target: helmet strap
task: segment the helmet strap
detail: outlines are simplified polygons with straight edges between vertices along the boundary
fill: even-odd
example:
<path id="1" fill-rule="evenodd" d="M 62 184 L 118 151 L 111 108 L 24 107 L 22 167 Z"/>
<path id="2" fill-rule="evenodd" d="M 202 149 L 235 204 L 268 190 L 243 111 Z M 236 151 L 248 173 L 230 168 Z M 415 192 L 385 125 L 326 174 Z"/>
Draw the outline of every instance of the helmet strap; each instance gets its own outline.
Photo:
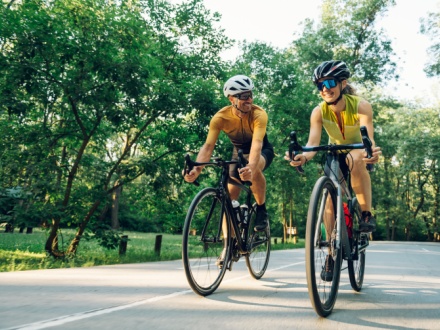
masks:
<path id="1" fill-rule="evenodd" d="M 237 107 L 238 101 L 237 102 L 237 103 L 237 104 L 233 104 L 234 107 L 240 112 L 244 114 L 247 113 L 238 108 L 238 105 Z"/>

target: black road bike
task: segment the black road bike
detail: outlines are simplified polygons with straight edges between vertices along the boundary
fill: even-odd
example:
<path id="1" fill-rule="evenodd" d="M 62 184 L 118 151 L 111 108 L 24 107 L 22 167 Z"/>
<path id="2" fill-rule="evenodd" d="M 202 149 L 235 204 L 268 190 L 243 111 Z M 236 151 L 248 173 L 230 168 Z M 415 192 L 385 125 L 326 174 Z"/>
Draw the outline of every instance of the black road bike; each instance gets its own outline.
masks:
<path id="1" fill-rule="evenodd" d="M 244 183 L 240 181 L 232 181 L 229 177 L 229 167 L 235 163 L 240 167 L 245 166 L 246 161 L 241 150 L 238 151 L 238 160 L 224 160 L 220 158 L 214 158 L 209 162 L 194 162 L 189 155 L 185 155 L 185 173 L 189 172 L 194 166 L 208 166 L 220 168 L 221 174 L 217 186 L 204 188 L 196 194 L 188 210 L 183 230 L 183 237 L 182 256 L 185 273 L 190 286 L 194 292 L 202 296 L 211 295 L 219 286 L 227 269 L 232 270 L 232 265 L 244 255 L 248 270 L 253 278 L 260 279 L 264 274 L 268 266 L 271 244 L 269 225 L 265 231 L 257 232 L 253 231 L 256 214 L 256 205 L 253 200 L 253 196 L 248 183 Z M 228 182 L 240 187 L 245 193 L 244 202 L 240 207 L 234 207 L 228 191 Z"/>
<path id="2" fill-rule="evenodd" d="M 293 156 L 302 151 L 326 151 L 331 162 L 325 161 L 324 175 L 319 178 L 315 184 L 310 199 L 307 217 L 305 247 L 306 251 L 306 273 L 309 296 L 314 309 L 319 316 L 325 317 L 331 314 L 337 297 L 343 260 L 347 261 L 348 272 L 351 286 L 356 291 L 360 291 L 363 284 L 366 254 L 366 249 L 369 244 L 369 233 L 359 232 L 359 223 L 362 213 L 357 199 L 351 187 L 350 173 L 345 179 L 339 165 L 339 152 L 348 152 L 353 149 L 366 149 L 368 159 L 372 156 L 371 141 L 368 137 L 367 127 L 361 126 L 362 143 L 339 145 L 323 145 L 312 147 L 302 146 L 297 143 L 296 131 L 291 132 L 291 142 L 289 148 L 289 155 Z M 349 214 L 344 214 L 344 203 Z M 303 173 L 302 167 L 298 167 L 298 172 Z M 373 166 L 367 166 L 370 171 Z M 330 277 L 326 271 L 330 271 Z"/>

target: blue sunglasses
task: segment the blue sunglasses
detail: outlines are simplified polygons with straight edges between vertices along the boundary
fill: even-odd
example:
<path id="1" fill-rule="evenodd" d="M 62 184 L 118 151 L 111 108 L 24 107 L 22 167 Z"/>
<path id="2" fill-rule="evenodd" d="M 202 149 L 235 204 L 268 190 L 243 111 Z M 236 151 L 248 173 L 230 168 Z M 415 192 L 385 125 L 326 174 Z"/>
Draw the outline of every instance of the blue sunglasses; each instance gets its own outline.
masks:
<path id="1" fill-rule="evenodd" d="M 318 90 L 321 91 L 323 90 L 324 86 L 328 89 L 329 89 L 333 88 L 337 86 L 338 81 L 334 79 L 329 79 L 321 82 L 318 82 L 317 85 Z"/>

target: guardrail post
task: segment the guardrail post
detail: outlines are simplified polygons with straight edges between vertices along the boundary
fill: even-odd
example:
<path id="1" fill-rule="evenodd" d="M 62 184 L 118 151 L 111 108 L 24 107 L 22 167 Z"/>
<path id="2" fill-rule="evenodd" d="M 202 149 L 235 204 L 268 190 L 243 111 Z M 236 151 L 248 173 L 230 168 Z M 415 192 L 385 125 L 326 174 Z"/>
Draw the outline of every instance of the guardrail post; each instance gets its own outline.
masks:
<path id="1" fill-rule="evenodd" d="M 162 235 L 156 235 L 155 246 L 155 254 L 158 256 L 160 256 L 161 248 L 162 239 Z"/>
<path id="2" fill-rule="evenodd" d="M 128 240 L 128 235 L 122 235 L 120 240 L 119 251 L 119 255 L 125 255 L 126 253 L 127 246 Z"/>

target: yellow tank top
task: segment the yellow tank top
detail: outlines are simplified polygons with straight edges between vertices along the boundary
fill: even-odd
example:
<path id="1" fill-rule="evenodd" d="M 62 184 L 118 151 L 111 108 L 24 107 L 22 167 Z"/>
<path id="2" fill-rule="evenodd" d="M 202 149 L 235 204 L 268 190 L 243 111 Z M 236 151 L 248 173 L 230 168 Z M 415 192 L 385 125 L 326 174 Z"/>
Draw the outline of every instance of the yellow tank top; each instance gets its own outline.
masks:
<path id="1" fill-rule="evenodd" d="M 363 142 L 360 133 L 360 123 L 358 113 L 358 108 L 361 98 L 357 96 L 344 94 L 346 105 L 346 109 L 341 112 L 341 116 L 342 122 L 340 126 L 336 115 L 325 102 L 321 102 L 321 109 L 323 125 L 329 137 L 329 144 L 345 144 L 358 143 Z"/>

